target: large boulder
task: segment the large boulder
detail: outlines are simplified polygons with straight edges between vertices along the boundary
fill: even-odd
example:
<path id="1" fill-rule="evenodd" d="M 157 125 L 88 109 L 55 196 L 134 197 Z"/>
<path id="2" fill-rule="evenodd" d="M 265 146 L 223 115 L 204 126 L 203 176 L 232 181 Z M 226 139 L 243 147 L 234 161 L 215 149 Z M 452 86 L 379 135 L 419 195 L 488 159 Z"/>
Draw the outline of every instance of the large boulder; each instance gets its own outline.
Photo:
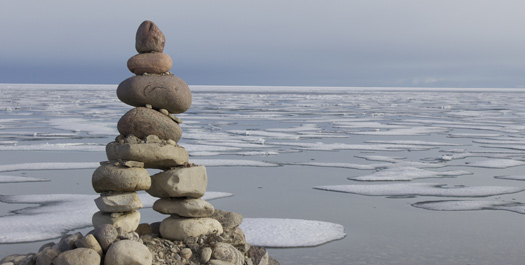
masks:
<path id="1" fill-rule="evenodd" d="M 95 250 L 87 248 L 78 248 L 76 249 L 70 250 L 60 253 L 53 261 L 52 265 L 100 265 L 101 257 Z"/>
<path id="2" fill-rule="evenodd" d="M 92 222 L 94 227 L 96 228 L 102 225 L 109 224 L 114 226 L 118 228 L 119 226 L 123 230 L 127 232 L 134 231 L 136 230 L 140 222 L 140 211 L 135 211 L 123 213 L 105 213 L 99 211 L 94 214 L 92 218 Z"/>
<path id="3" fill-rule="evenodd" d="M 164 140 L 171 140 L 178 142 L 182 135 L 182 131 L 179 125 L 174 120 L 158 111 L 144 107 L 139 107 L 130 110 L 121 117 L 117 124 L 117 128 L 120 134 L 124 136 L 133 135 L 139 138 L 144 138 L 150 135 L 155 135 Z"/>
<path id="4" fill-rule="evenodd" d="M 147 21 L 142 22 L 137 31 L 136 36 L 136 40 L 135 47 L 138 53 L 158 52 L 163 52 L 165 43 L 165 37 L 161 30 L 151 21 L 145 20 Z"/>
<path id="5" fill-rule="evenodd" d="M 180 78 L 170 74 L 171 75 L 140 75 L 131 77 L 121 82 L 117 88 L 117 97 L 123 102 L 129 105 L 137 107 L 144 106 L 149 103 L 154 109 L 165 109 L 170 113 L 182 113 L 186 111 L 190 108 L 192 101 L 192 95 L 189 86 Z"/>
<path id="6" fill-rule="evenodd" d="M 151 187 L 146 192 L 150 194 L 151 196 L 160 198 L 177 197 L 183 197 L 200 198 L 205 194 L 207 185 L 207 177 L 206 168 L 203 166 L 193 166 L 191 167 L 180 167 L 165 171 L 151 176 Z"/>
<path id="7" fill-rule="evenodd" d="M 162 221 L 160 227 L 160 233 L 161 237 L 166 239 L 173 240 L 183 240 L 189 237 L 198 237 L 203 235 L 218 234 L 222 234 L 223 230 L 221 224 L 217 220 L 209 218 L 187 218 L 176 216 L 170 216 Z"/>
<path id="8" fill-rule="evenodd" d="M 150 189 L 151 181 L 149 174 L 145 168 L 132 168 L 115 166 L 109 163 L 105 163 L 95 170 L 92 177 L 92 184 L 95 191 L 99 193 L 106 191 L 111 191 L 130 192 Z"/>
<path id="9" fill-rule="evenodd" d="M 122 240 L 116 242 L 111 245 L 107 252 L 105 256 L 104 263 L 106 265 L 151 265 L 153 261 L 153 257 L 150 251 L 144 244 L 137 242 L 129 240 Z"/>
<path id="10" fill-rule="evenodd" d="M 135 192 L 103 192 L 99 198 L 95 199 L 95 202 L 99 210 L 105 212 L 124 212 L 131 211 L 139 209 L 143 207 L 143 205 L 137 193 Z"/>
<path id="11" fill-rule="evenodd" d="M 138 54 L 130 58 L 127 62 L 127 66 L 129 70 L 133 73 L 137 75 L 141 75 L 145 73 L 150 73 L 159 74 L 167 72 L 171 69 L 172 65 L 172 60 L 170 56 L 166 54 L 162 53 L 141 53 L 143 54 Z"/>
<path id="12" fill-rule="evenodd" d="M 130 160 L 144 162 L 144 167 L 149 168 L 165 169 L 180 166 L 189 163 L 189 156 L 187 151 L 183 147 L 176 145 L 157 143 L 139 143 L 133 144 L 125 143 L 111 142 L 106 145 L 106 153 L 109 160 Z"/>
<path id="13" fill-rule="evenodd" d="M 158 212 L 165 214 L 175 214 L 184 217 L 207 217 L 213 214 L 214 210 L 213 205 L 206 201 L 201 199 L 189 198 L 164 198 L 156 201 L 153 205 L 153 209 Z"/>

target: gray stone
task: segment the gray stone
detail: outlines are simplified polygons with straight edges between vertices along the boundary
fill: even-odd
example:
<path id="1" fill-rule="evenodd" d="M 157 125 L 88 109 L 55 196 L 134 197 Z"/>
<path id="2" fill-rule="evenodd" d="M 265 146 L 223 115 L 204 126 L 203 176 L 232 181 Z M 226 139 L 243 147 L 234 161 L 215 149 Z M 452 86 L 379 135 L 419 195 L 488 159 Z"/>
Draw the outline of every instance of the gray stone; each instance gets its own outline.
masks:
<path id="1" fill-rule="evenodd" d="M 83 235 L 79 232 L 78 232 L 74 234 L 70 234 L 62 237 L 58 244 L 54 245 L 53 248 L 59 250 L 60 252 L 64 252 L 75 248 L 75 242 L 83 237 Z"/>
<path id="2" fill-rule="evenodd" d="M 226 230 L 223 226 L 224 232 L 223 237 L 225 238 L 225 242 L 227 242 L 235 246 L 237 246 L 244 245 L 246 242 L 245 235 L 243 231 L 238 227 L 231 229 Z"/>
<path id="3" fill-rule="evenodd" d="M 211 246 L 212 250 L 212 259 L 215 259 L 230 262 L 236 265 L 243 265 L 244 261 L 244 256 L 241 252 L 231 245 L 226 243 L 216 243 Z"/>
<path id="4" fill-rule="evenodd" d="M 189 159 L 188 152 L 182 147 L 177 145 L 157 143 L 149 144 L 145 143 L 137 144 L 121 144 L 117 142 L 111 142 L 106 145 L 106 153 L 109 160 L 119 160 L 117 159 L 139 161 L 144 163 L 144 167 L 148 168 L 165 169 L 180 166 L 188 163 Z"/>
<path id="5" fill-rule="evenodd" d="M 200 250 L 200 262 L 204 264 L 210 260 L 211 258 L 212 253 L 212 249 L 209 247 L 205 247 Z"/>
<path id="6" fill-rule="evenodd" d="M 52 247 L 56 244 L 53 242 L 49 242 L 43 245 L 39 248 L 38 252 L 40 252 L 49 247 Z"/>
<path id="7" fill-rule="evenodd" d="M 163 75 L 159 76 L 151 75 L 141 75 L 131 77 L 121 82 L 117 88 L 117 96 L 122 102 L 135 107 L 141 107 L 150 104 L 155 109 L 165 109 L 170 113 L 176 114 L 185 112 L 190 108 L 192 101 L 192 95 L 189 86 L 181 79 L 173 75 Z"/>
<path id="8" fill-rule="evenodd" d="M 206 168 L 203 166 L 194 166 L 190 167 L 182 167 L 169 170 L 151 176 L 151 188 L 146 192 L 155 197 L 161 198 L 176 197 L 183 197 L 200 198 L 205 194 L 207 185 L 207 179 Z"/>
<path id="9" fill-rule="evenodd" d="M 208 265 L 236 265 L 230 262 L 214 259 L 210 260 L 207 264 Z"/>
<path id="10" fill-rule="evenodd" d="M 98 253 L 101 257 L 103 255 L 103 251 L 102 248 L 97 240 L 93 234 L 89 234 L 85 236 L 77 241 L 76 242 L 75 244 L 77 248 L 87 248 L 92 249 Z"/>
<path id="11" fill-rule="evenodd" d="M 137 52 L 141 53 L 154 52 L 163 52 L 164 47 L 165 43 L 165 37 L 161 30 L 151 21 L 145 20 L 147 21 L 142 22 L 137 30 L 135 47 Z"/>
<path id="12" fill-rule="evenodd" d="M 161 237 L 171 240 L 183 240 L 188 237 L 198 237 L 203 235 L 218 234 L 223 234 L 223 229 L 219 222 L 213 219 L 207 218 L 187 218 L 172 216 L 167 218 L 162 221 L 160 227 L 160 231 Z"/>
<path id="13" fill-rule="evenodd" d="M 100 265 L 101 257 L 95 250 L 86 248 L 76 248 L 78 249 L 69 250 L 61 253 L 57 256 L 53 262 L 53 265 Z"/>
<path id="14" fill-rule="evenodd" d="M 61 252 L 58 250 L 49 248 L 38 253 L 36 257 L 36 260 L 35 265 L 51 265 L 53 261 Z"/>
<path id="15" fill-rule="evenodd" d="M 131 231 L 135 231 L 138 226 L 140 222 L 140 212 L 136 211 L 121 213 L 105 213 L 99 211 L 94 214 L 92 218 L 92 222 L 94 227 L 96 228 L 102 225 L 106 224 L 110 224 L 116 227 L 120 227 L 124 230 L 129 232 Z"/>
<path id="16" fill-rule="evenodd" d="M 99 243 L 103 250 L 104 251 L 106 251 L 112 243 L 116 240 L 118 235 L 117 230 L 114 225 L 108 224 L 104 224 L 95 228 L 93 232 L 93 234 Z"/>
<path id="17" fill-rule="evenodd" d="M 17 265 L 35 265 L 36 260 L 36 256 L 33 254 L 28 254 L 23 260 L 16 264 Z"/>
<path id="18" fill-rule="evenodd" d="M 230 230 L 234 228 L 239 226 L 242 223 L 243 217 L 242 215 L 238 213 L 230 212 L 218 209 L 215 209 L 214 213 L 209 217 L 219 221 L 225 230 Z"/>
<path id="19" fill-rule="evenodd" d="M 153 209 L 158 212 L 165 214 L 175 214 L 184 217 L 207 217 L 213 214 L 215 208 L 210 203 L 206 201 L 201 199 L 187 198 L 164 198 L 156 201 L 153 205 Z"/>
<path id="20" fill-rule="evenodd" d="M 150 189 L 151 181 L 149 174 L 145 168 L 138 168 L 119 167 L 109 164 L 105 164 L 95 170 L 92 177 L 92 183 L 93 187 L 96 192 L 113 191 L 130 192 Z"/>
<path id="21" fill-rule="evenodd" d="M 172 65 L 172 60 L 170 56 L 166 54 L 162 53 L 141 53 L 143 54 L 138 54 L 130 58 L 127 62 L 127 66 L 129 70 L 133 73 L 137 75 L 141 75 L 145 73 L 150 73 L 159 74 L 167 72 L 171 69 Z"/>
<path id="22" fill-rule="evenodd" d="M 142 139 L 150 135 L 156 135 L 161 139 L 166 140 L 170 139 L 178 142 L 182 135 L 182 131 L 179 125 L 174 121 L 165 115 L 155 110 L 142 107 L 138 107 L 133 109 L 132 109 L 123 115 L 117 123 L 117 128 L 120 134 L 125 135 L 133 134 L 135 136 Z"/>
<path id="23" fill-rule="evenodd" d="M 193 254 L 191 249 L 189 248 L 185 248 L 181 250 L 179 254 L 180 254 L 180 255 L 183 259 L 188 260 L 191 258 L 192 254 Z"/>
<path id="24" fill-rule="evenodd" d="M 116 242 L 111 245 L 106 254 L 104 261 L 104 265 L 151 265 L 153 261 L 152 255 L 148 248 L 143 244 L 134 241 L 126 240 L 122 240 Z"/>
<path id="25" fill-rule="evenodd" d="M 103 192 L 101 196 L 94 200 L 99 210 L 103 212 L 125 212 L 130 211 L 137 210 L 143 207 L 143 205 L 137 193 L 135 192 Z"/>
<path id="26" fill-rule="evenodd" d="M 263 248 L 259 247 L 255 247 L 253 246 L 248 250 L 247 255 L 247 256 L 251 258 L 254 265 L 268 265 L 269 261 L 269 255 L 267 251 Z"/>
<path id="27" fill-rule="evenodd" d="M 270 256 L 269 257 L 269 263 L 267 264 L 272 265 L 280 265 L 280 264 L 277 260 Z"/>
<path id="28" fill-rule="evenodd" d="M 162 141 L 158 136 L 154 135 L 149 135 L 145 137 L 144 140 L 145 143 L 161 143 Z"/>
<path id="29" fill-rule="evenodd" d="M 143 162 L 135 161 L 123 161 L 122 163 L 121 161 L 121 165 L 126 167 L 133 168 L 144 168 L 144 164 Z"/>

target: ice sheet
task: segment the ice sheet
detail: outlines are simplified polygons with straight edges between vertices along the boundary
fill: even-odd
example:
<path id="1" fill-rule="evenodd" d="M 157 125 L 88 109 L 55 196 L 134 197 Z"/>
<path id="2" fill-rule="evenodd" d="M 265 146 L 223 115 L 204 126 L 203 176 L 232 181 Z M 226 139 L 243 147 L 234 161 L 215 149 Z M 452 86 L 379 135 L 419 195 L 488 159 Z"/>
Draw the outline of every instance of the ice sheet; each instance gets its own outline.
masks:
<path id="1" fill-rule="evenodd" d="M 255 246 L 270 247 L 311 247 L 323 244 L 335 240 L 341 239 L 345 237 L 344 227 L 338 224 L 326 222 L 296 219 L 259 218 L 245 218 L 240 226 L 245 233 L 247 242 Z"/>
<path id="2" fill-rule="evenodd" d="M 419 208 L 430 210 L 439 211 L 464 211 L 487 210 L 502 210 L 525 214 L 525 204 L 518 202 L 491 201 L 483 201 L 461 200 L 445 200 L 443 201 L 432 201 L 420 202 L 412 204 L 412 206 Z"/>
<path id="3" fill-rule="evenodd" d="M 371 196 L 405 197 L 410 196 L 427 196 L 450 197 L 485 197 L 504 194 L 508 194 L 520 192 L 525 190 L 523 187 L 497 186 L 450 186 L 445 184 L 427 183 L 404 183 L 402 184 L 388 184 L 366 185 L 343 185 L 321 186 L 313 187 L 316 189 L 357 194 Z"/>
<path id="4" fill-rule="evenodd" d="M 438 171 L 431 171 L 413 167 L 392 167 L 374 173 L 369 175 L 351 177 L 347 178 L 351 180 L 364 181 L 408 181 L 416 179 L 426 178 L 449 177 L 454 177 L 464 175 L 472 174 L 473 173 L 464 170 L 448 171 L 436 172 Z"/>
<path id="5" fill-rule="evenodd" d="M 45 179 L 29 177 L 18 176 L 14 176 L 0 175 L 0 183 L 11 183 L 30 182 L 45 182 L 50 181 L 49 179 Z"/>
<path id="6" fill-rule="evenodd" d="M 475 161 L 466 163 L 466 166 L 476 167 L 489 168 L 500 168 L 500 169 L 512 167 L 525 165 L 525 162 L 511 159 L 493 159 L 491 160 L 487 160 Z"/>
<path id="7" fill-rule="evenodd" d="M 96 168 L 100 166 L 100 162 L 43 162 L 41 163 L 22 163 L 16 164 L 0 165 L 0 172 L 12 171 L 27 170 L 50 170 L 73 169 L 81 169 Z"/>
<path id="8" fill-rule="evenodd" d="M 92 135 L 117 135 L 119 134 L 114 123 L 106 122 L 98 122 L 92 119 L 70 118 L 64 118 L 62 119 L 53 119 L 49 121 L 49 124 L 55 128 L 63 130 L 73 131 L 78 132 L 82 131 Z"/>
<path id="9" fill-rule="evenodd" d="M 241 160 L 213 159 L 192 159 L 191 162 L 192 162 L 199 165 L 203 165 L 208 167 L 221 166 L 241 166 L 262 167 L 267 167 L 278 166 L 278 164 L 267 162 L 251 160 Z"/>
<path id="10" fill-rule="evenodd" d="M 105 151 L 105 145 L 92 143 L 65 143 L 51 144 L 48 143 L 44 144 L 19 145 L 6 146 L 0 145 L 0 151 L 96 151 L 98 152 Z"/>

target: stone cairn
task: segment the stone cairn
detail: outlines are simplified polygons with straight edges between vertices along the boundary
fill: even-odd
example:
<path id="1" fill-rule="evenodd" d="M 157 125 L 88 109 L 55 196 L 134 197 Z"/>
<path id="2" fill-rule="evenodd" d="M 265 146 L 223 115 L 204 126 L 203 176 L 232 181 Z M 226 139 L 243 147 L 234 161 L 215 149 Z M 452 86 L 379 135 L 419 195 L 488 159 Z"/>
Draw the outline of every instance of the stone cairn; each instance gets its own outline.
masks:
<path id="1" fill-rule="evenodd" d="M 135 107 L 123 115 L 116 125 L 120 135 L 106 146 L 107 162 L 102 162 L 92 175 L 92 187 L 101 196 L 94 201 L 100 211 L 93 215 L 92 222 L 95 229 L 84 236 L 80 233 L 66 235 L 57 243 L 51 242 L 43 245 L 37 253 L 10 255 L 0 260 L 0 265 L 100 265 L 148 265 L 155 264 L 178 265 L 189 264 L 228 265 L 279 265 L 264 248 L 252 246 L 246 242 L 243 231 L 239 227 L 243 218 L 240 214 L 216 209 L 209 203 L 201 198 L 205 193 L 207 185 L 206 167 L 190 163 L 188 152 L 177 144 L 182 135 L 181 120 L 173 115 L 188 111 L 192 101 L 191 92 L 186 82 L 170 73 L 172 61 L 169 55 L 163 53 L 166 37 L 152 21 L 144 21 L 137 30 L 135 47 L 138 53 L 127 61 L 128 69 L 136 75 L 121 82 L 117 89 L 117 96 L 122 102 Z M 140 224 L 140 210 L 143 206 L 136 191 L 144 191 L 159 199 L 152 205 L 155 211 L 169 216 L 161 222 Z M 163 171 L 150 176 L 146 168 Z"/>

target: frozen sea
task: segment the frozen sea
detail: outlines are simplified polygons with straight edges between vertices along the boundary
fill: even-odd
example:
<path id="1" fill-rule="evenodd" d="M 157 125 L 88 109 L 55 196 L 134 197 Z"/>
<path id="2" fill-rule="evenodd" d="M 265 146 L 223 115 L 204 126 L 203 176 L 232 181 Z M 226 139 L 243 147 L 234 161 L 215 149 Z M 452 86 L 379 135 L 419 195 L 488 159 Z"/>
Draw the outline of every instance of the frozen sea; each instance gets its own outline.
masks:
<path id="1" fill-rule="evenodd" d="M 525 215 L 525 89 L 448 89 L 217 86 L 192 86 L 193 104 L 189 111 L 177 116 L 183 120 L 181 144 L 190 152 L 190 161 L 207 167 L 209 183 L 206 198 L 217 208 L 240 213 L 245 217 L 242 227 L 250 243 L 267 247 L 272 255 L 283 264 L 523 264 L 525 260 Z M 57 240 L 61 235 L 78 231 L 85 233 L 91 230 L 91 215 L 97 210 L 93 200 L 97 195 L 91 188 L 91 176 L 100 161 L 106 160 L 104 146 L 117 136 L 116 122 L 131 107 L 117 101 L 115 85 L 80 85 L 0 84 L 0 257 L 15 253 L 35 252 L 44 243 Z M 157 222 L 166 217 L 150 209 L 154 199 L 145 193 L 140 193 L 145 208 L 141 209 L 142 222 Z"/>

